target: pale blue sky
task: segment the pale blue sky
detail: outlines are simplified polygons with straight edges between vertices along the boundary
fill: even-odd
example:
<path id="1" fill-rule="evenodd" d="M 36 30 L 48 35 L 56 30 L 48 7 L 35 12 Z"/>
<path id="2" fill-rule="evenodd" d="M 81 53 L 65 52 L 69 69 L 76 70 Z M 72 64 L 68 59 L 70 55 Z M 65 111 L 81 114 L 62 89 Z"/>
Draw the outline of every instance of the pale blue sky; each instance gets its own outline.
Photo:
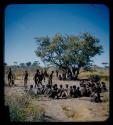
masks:
<path id="1" fill-rule="evenodd" d="M 100 39 L 100 44 L 102 44 L 104 48 L 104 53 L 99 56 L 94 57 L 94 64 L 101 66 L 102 61 L 103 62 L 107 62 L 109 63 L 109 16 L 109 10 L 105 5 L 101 4 L 14 4 L 7 6 L 5 10 L 5 62 L 11 65 L 12 65 L 14 61 L 17 61 L 19 65 L 19 63 L 31 61 L 31 62 L 40 60 L 41 59 L 37 58 L 34 52 L 36 49 L 35 37 L 45 36 L 47 35 L 51 37 L 58 33 L 75 35 L 79 35 L 81 31 L 82 32 L 89 32 L 96 36 L 96 37 Z"/>

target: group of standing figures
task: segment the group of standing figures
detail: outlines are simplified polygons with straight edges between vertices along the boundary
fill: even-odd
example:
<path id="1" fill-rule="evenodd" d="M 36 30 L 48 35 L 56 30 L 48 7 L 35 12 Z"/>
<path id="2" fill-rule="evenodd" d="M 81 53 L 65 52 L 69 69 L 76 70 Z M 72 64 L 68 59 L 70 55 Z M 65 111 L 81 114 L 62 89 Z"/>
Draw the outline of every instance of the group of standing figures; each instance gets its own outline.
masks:
<path id="1" fill-rule="evenodd" d="M 54 71 L 53 70 L 49 76 L 45 70 L 44 72 L 42 71 L 40 72 L 38 68 L 33 78 L 35 84 L 35 88 L 39 86 L 40 85 L 42 85 L 42 81 L 43 79 L 45 83 L 45 78 L 47 75 L 48 79 L 48 84 L 52 85 L 52 80 Z M 8 74 L 8 85 L 10 86 L 14 85 L 15 75 L 12 71 L 10 67 L 9 69 Z M 25 71 L 23 76 L 24 78 L 23 77 L 24 83 L 24 87 L 27 87 L 27 84 L 29 76 L 28 71 Z"/>
<path id="2" fill-rule="evenodd" d="M 38 71 L 40 70 L 38 68 L 35 74 L 33 80 L 34 78 L 34 84 L 35 82 L 34 88 L 38 89 L 37 90 L 37 94 L 44 94 L 42 95 L 47 96 L 54 99 L 58 99 L 71 97 L 75 98 L 84 97 L 90 97 L 91 99 L 91 101 L 98 102 L 102 102 L 101 98 L 100 93 L 108 91 L 107 90 L 107 88 L 105 83 L 103 82 L 92 80 L 91 79 L 87 80 L 81 80 L 80 83 L 80 87 L 75 86 L 77 85 L 69 86 L 67 83 L 64 88 L 62 84 L 59 85 L 59 88 L 57 84 L 52 85 L 54 84 L 52 82 L 54 71 L 50 71 L 52 72 L 48 75 L 48 83 L 46 85 L 41 83 L 43 79 L 45 83 L 45 79 L 46 73 L 42 71 Z M 8 75 L 8 79 L 9 85 L 14 84 L 14 77 L 12 73 L 11 69 L 10 67 Z M 27 71 L 25 71 L 24 76 L 24 86 L 27 87 L 27 83 L 28 79 L 29 76 Z M 29 91 L 33 92 L 33 85 L 30 85 L 30 87 Z M 57 75 L 58 77 L 58 74 Z"/>
<path id="3" fill-rule="evenodd" d="M 44 71 L 44 74 L 42 70 L 41 73 L 37 68 L 37 71 L 34 77 L 35 85 L 35 89 L 37 85 L 38 88 L 39 84 L 42 86 L 42 81 L 43 79 L 45 83 L 45 76 L 46 76 Z M 48 77 L 48 84 L 51 85 L 52 85 L 52 80 L 54 71 L 52 71 L 50 75 Z"/>

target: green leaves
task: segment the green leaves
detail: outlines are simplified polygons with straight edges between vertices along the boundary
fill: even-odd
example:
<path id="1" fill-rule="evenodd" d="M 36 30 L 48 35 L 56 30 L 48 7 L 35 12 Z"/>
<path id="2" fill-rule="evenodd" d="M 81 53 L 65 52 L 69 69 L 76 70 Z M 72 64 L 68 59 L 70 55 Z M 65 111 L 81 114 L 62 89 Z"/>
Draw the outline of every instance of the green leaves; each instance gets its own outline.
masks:
<path id="1" fill-rule="evenodd" d="M 51 63 L 51 64 L 61 68 L 66 67 L 86 67 L 87 67 L 88 64 L 88 68 L 89 67 L 91 60 L 92 62 L 91 58 L 98 54 L 101 54 L 103 51 L 103 49 L 101 45 L 99 45 L 99 41 L 96 37 L 91 34 L 87 32 L 85 33 L 83 33 L 78 36 L 70 35 L 66 35 L 64 36 L 59 33 L 58 33 L 52 38 L 46 37 L 36 38 L 37 44 L 37 49 L 35 52 L 37 56 L 41 58 L 44 62 L 49 63 L 47 62 Z"/>

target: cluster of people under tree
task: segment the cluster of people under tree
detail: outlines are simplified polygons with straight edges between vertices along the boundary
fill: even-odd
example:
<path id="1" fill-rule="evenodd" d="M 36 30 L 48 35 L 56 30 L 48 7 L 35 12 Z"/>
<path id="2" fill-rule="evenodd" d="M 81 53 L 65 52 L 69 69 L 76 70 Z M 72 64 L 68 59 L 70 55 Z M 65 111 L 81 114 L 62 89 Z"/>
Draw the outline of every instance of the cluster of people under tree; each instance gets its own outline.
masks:
<path id="1" fill-rule="evenodd" d="M 75 97 L 73 98 L 84 97 L 91 97 L 91 101 L 100 102 L 102 101 L 100 95 L 101 91 L 102 92 L 108 91 L 107 90 L 105 83 L 103 82 L 98 81 L 94 80 L 81 80 L 80 83 L 80 87 L 76 87 L 76 85 L 70 86 L 70 88 L 68 84 L 67 83 L 65 87 L 62 86 L 64 85 L 60 85 L 59 88 L 57 84 L 54 84 L 53 86 L 52 81 L 54 71 L 52 71 L 50 75 L 48 77 L 48 84 L 46 85 L 42 85 L 42 82 L 43 78 L 42 76 L 40 80 L 40 76 L 36 75 L 34 76 L 37 76 L 38 81 L 39 81 L 37 85 L 37 94 L 44 94 L 44 95 L 49 97 L 51 98 L 55 98 L 57 99 L 62 98 Z M 58 72 L 57 71 L 56 76 L 58 76 Z M 31 87 L 32 88 L 33 88 L 32 84 Z M 38 85 L 41 84 L 41 86 Z M 39 73 L 39 70 L 38 71 Z"/>
<path id="2" fill-rule="evenodd" d="M 80 87 L 75 86 L 77 85 L 69 86 L 67 83 L 64 88 L 63 85 L 60 85 L 59 88 L 57 84 L 52 85 L 54 84 L 52 82 L 54 71 L 51 72 L 49 76 L 48 74 L 48 81 L 47 85 L 42 84 L 42 81 L 43 79 L 45 83 L 45 76 L 46 76 L 44 72 L 42 71 L 40 72 L 38 68 L 35 74 L 33 79 L 34 79 L 35 86 L 34 84 L 34 86 L 37 90 L 37 94 L 42 94 L 49 97 L 54 99 L 67 98 L 71 97 L 75 98 L 82 97 L 91 97 L 91 101 L 97 102 L 101 102 L 102 101 L 101 98 L 100 93 L 102 92 L 106 92 L 107 90 L 107 88 L 104 82 L 101 82 L 97 80 L 97 81 L 93 79 L 92 81 L 92 79 L 82 80 L 80 82 Z M 14 82 L 13 75 L 11 71 L 11 67 L 9 70 L 8 77 L 8 79 L 9 85 Z M 26 71 L 25 70 L 24 79 L 24 86 L 27 87 L 28 76 L 28 72 Z M 30 91 L 34 90 L 33 89 L 33 85 L 30 85 Z M 58 72 L 56 72 L 56 76 L 58 77 Z"/>
<path id="3" fill-rule="evenodd" d="M 77 78 L 74 74 L 73 76 L 71 72 L 64 72 L 64 73 L 57 75 L 59 80 L 76 80 Z"/>

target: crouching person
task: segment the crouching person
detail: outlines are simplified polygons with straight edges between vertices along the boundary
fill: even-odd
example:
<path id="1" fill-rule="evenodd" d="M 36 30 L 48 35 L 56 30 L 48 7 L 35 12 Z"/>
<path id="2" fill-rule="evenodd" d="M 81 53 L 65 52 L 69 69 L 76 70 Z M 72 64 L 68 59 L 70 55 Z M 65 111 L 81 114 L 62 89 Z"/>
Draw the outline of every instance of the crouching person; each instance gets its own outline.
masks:
<path id="1" fill-rule="evenodd" d="M 91 96 L 91 102 L 94 102 L 99 103 L 97 102 L 102 102 L 100 94 L 98 91 L 96 91 L 92 93 Z"/>

